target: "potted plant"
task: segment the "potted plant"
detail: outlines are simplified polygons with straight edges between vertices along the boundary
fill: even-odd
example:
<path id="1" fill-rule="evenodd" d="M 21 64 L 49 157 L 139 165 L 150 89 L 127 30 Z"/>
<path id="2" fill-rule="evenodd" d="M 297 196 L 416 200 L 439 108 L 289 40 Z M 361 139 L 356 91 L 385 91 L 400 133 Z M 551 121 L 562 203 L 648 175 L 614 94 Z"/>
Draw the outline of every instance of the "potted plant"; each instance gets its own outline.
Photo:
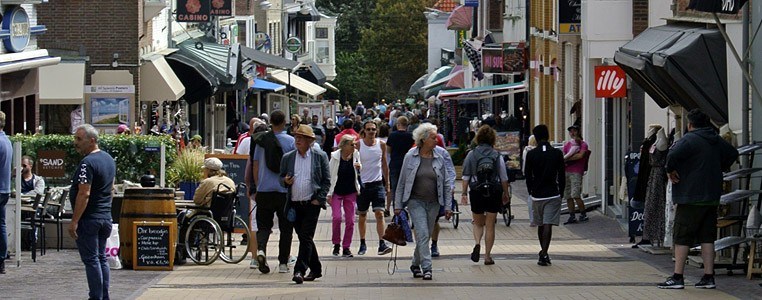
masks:
<path id="1" fill-rule="evenodd" d="M 192 149 L 189 146 L 179 153 L 177 158 L 170 166 L 167 171 L 167 183 L 171 186 L 175 186 L 185 193 L 184 199 L 188 200 L 192 200 L 196 189 L 199 183 L 203 178 L 203 172 L 204 152 L 200 149 Z"/>

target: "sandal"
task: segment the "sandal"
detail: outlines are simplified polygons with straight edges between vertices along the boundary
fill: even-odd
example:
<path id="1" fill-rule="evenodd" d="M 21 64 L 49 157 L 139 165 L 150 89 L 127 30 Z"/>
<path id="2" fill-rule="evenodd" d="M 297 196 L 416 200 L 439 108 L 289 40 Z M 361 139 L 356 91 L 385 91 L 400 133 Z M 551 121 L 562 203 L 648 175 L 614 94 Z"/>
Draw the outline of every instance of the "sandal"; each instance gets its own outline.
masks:
<path id="1" fill-rule="evenodd" d="M 413 277 L 416 278 L 420 278 L 424 277 L 424 275 L 419 266 L 411 266 L 410 269 L 413 274 Z"/>
<path id="2" fill-rule="evenodd" d="M 486 258 L 484 262 L 485 265 L 493 265 L 495 264 L 494 260 L 490 257 L 491 258 Z"/>
<path id="3" fill-rule="evenodd" d="M 426 270 L 428 271 L 424 271 L 423 276 L 423 280 L 431 280 L 433 279 L 432 275 L 432 271 L 430 270 Z"/>

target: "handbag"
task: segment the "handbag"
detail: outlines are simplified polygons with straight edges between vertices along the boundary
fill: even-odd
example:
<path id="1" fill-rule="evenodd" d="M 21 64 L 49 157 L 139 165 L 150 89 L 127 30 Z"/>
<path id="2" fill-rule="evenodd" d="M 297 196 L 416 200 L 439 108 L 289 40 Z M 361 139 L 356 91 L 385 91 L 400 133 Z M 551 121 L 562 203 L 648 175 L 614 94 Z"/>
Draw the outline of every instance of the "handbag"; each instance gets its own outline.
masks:
<path id="1" fill-rule="evenodd" d="M 407 243 L 405 236 L 405 233 L 402 227 L 398 222 L 396 215 L 392 222 L 388 224 L 383 236 L 382 239 L 386 240 L 396 245 L 405 246 Z"/>

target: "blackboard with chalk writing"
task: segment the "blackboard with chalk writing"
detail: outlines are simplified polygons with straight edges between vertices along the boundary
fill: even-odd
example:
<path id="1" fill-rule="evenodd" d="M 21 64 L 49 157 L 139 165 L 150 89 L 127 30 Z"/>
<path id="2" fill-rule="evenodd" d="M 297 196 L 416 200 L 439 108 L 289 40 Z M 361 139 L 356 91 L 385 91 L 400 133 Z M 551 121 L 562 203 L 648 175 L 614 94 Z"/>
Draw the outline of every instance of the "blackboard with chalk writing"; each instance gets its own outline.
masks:
<path id="1" fill-rule="evenodd" d="M 240 183 L 248 184 L 245 180 L 245 176 L 246 168 L 249 157 L 248 155 L 230 154 L 206 154 L 204 158 L 215 157 L 221 160 L 223 164 L 223 169 L 227 174 L 227 176 L 235 182 L 237 188 Z M 246 195 L 245 191 L 239 191 L 239 204 L 236 208 L 236 214 L 242 218 L 247 224 L 251 221 L 248 215 L 251 208 L 248 197 Z"/>
<path id="2" fill-rule="evenodd" d="M 176 233 L 176 226 L 174 222 L 140 222 L 133 222 L 133 239 L 134 243 L 133 260 L 133 268 L 136 270 L 172 270 L 175 251 Z"/>

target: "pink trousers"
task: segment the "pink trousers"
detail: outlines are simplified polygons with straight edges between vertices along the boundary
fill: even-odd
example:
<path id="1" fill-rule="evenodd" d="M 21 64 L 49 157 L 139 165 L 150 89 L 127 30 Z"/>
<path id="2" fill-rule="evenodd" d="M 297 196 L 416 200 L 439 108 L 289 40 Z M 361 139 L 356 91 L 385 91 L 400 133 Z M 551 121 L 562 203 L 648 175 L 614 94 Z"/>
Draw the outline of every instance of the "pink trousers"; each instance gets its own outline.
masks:
<path id="1" fill-rule="evenodd" d="M 347 195 L 332 195 L 331 201 L 332 217 L 332 244 L 342 244 L 342 248 L 350 248 L 354 229 L 355 205 L 357 197 L 357 193 L 352 193 Z M 341 243 L 341 232 L 342 214 L 341 216 L 342 207 L 344 212 L 345 230 L 343 239 L 343 243 Z"/>

